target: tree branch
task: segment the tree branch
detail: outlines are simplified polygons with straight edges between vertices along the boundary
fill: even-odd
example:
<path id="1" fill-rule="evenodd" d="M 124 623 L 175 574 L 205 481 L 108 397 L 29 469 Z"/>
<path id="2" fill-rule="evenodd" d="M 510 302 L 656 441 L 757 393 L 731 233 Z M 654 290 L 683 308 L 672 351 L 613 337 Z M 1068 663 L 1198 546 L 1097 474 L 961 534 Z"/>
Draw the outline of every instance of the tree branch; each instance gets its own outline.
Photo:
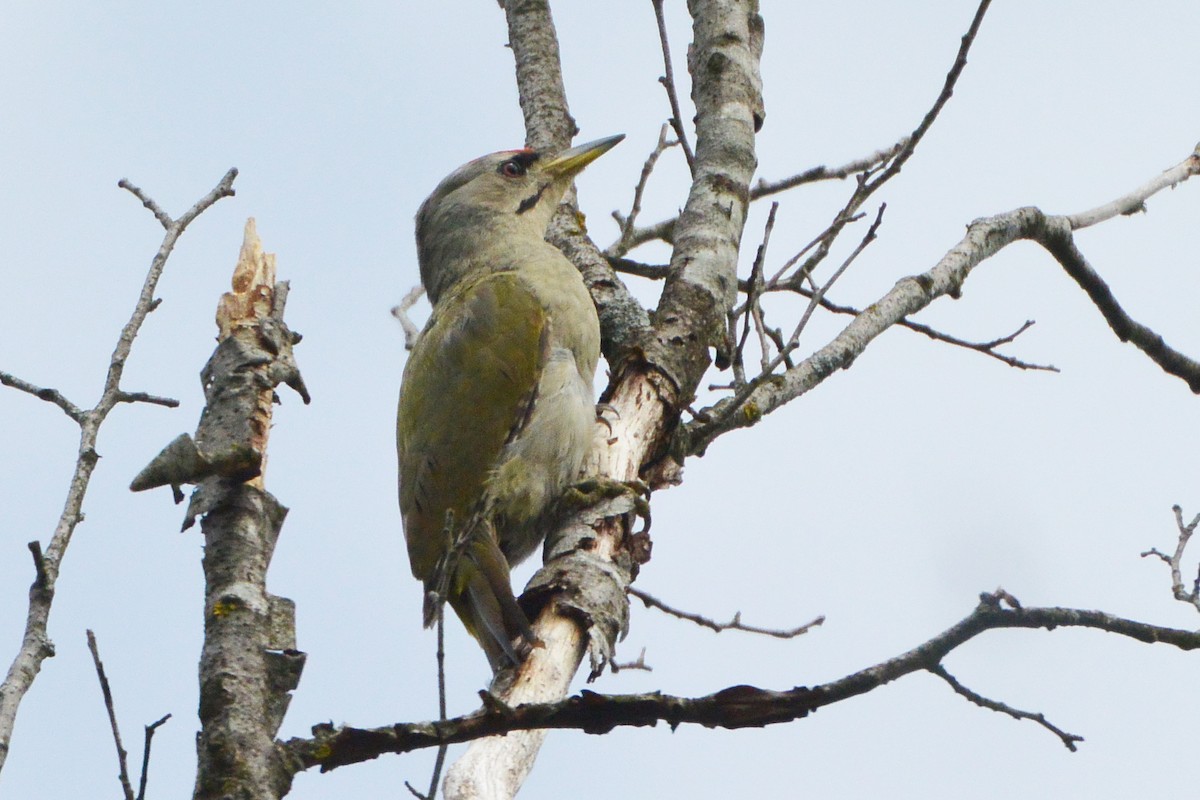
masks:
<path id="1" fill-rule="evenodd" d="M 1197 161 L 1200 157 L 1200 142 L 1195 147 L 1191 157 L 1164 171 L 1157 177 L 1134 189 L 1125 195 L 1095 208 L 1068 216 L 1067 220 L 1072 231 L 1082 229 L 1105 221 L 1119 215 L 1129 215 L 1146 211 L 1145 202 L 1152 196 L 1165 188 L 1172 188 L 1196 174 L 1197 170 Z"/>
<path id="2" fill-rule="evenodd" d="M 746 397 L 727 398 L 699 412 L 697 419 L 685 427 L 684 452 L 701 454 L 719 434 L 756 423 L 765 415 L 810 390 L 839 369 L 848 368 L 876 336 L 945 295 L 957 297 L 965 280 L 975 267 L 1014 241 L 1032 239 L 1048 250 L 1091 296 L 1121 340 L 1134 342 L 1168 373 L 1182 377 L 1193 391 L 1200 392 L 1200 364 L 1168 347 L 1156 333 L 1132 320 L 1120 309 L 1108 288 L 1084 260 L 1071 239 L 1070 216 L 1048 216 L 1036 208 L 1028 207 L 970 223 L 966 236 L 931 269 L 923 274 L 901 279 L 892 290 L 860 314 L 829 343 L 786 372 L 758 385 Z M 1200 153 L 1194 153 L 1168 172 L 1178 179 L 1168 184 L 1157 178 L 1132 194 L 1144 200 L 1163 188 L 1200 172 Z"/>
<path id="3" fill-rule="evenodd" d="M 1178 533 L 1176 547 L 1172 554 L 1168 555 L 1154 548 L 1141 553 L 1142 557 L 1154 556 L 1167 564 L 1170 570 L 1173 596 L 1177 600 L 1191 605 L 1200 611 L 1200 568 L 1189 590 L 1185 585 L 1182 575 L 1182 561 L 1185 550 L 1200 521 L 1199 513 L 1188 523 L 1184 523 L 1181 506 L 1175 505 L 1172 509 L 1175 516 Z"/>
<path id="4" fill-rule="evenodd" d="M 765 179 L 760 179 L 751 189 L 751 200 L 753 201 L 809 183 L 827 180 L 843 180 L 853 175 L 876 168 L 880 165 L 888 162 L 909 146 L 911 137 L 906 135 L 893 145 L 837 167 L 817 166 L 783 179 L 769 182 Z"/>
<path id="5" fill-rule="evenodd" d="M 66 413 L 68 417 L 77 423 L 81 423 L 84 415 L 84 411 L 70 401 L 56 389 L 39 387 L 4 371 L 0 371 L 0 384 L 25 392 L 45 401 L 52 403 L 57 406 Z"/>
<path id="6" fill-rule="evenodd" d="M 144 744 L 143 755 L 137 800 L 145 800 L 145 796 L 148 779 L 148 770 L 150 761 L 152 740 L 157 729 L 167 722 L 173 716 L 168 713 L 156 721 L 144 727 Z"/>
<path id="7" fill-rule="evenodd" d="M 1042 713 L 1029 712 L 1016 709 L 1004 703 L 992 700 L 975 692 L 963 685 L 940 664 L 932 667 L 929 671 L 943 680 L 958 694 L 978 706 L 1004 714 L 1018 720 L 1031 720 L 1057 735 L 1066 748 L 1072 752 L 1077 752 L 1076 743 L 1084 741 L 1083 737 L 1068 733 L 1049 722 Z"/>
<path id="8" fill-rule="evenodd" d="M 601 735 L 619 726 L 653 726 L 662 720 L 673 727 L 687 723 L 730 729 L 764 726 L 801 720 L 815 710 L 869 692 L 914 672 L 935 671 L 948 654 L 985 631 L 1004 629 L 1053 629 L 1061 627 L 1080 627 L 1109 632 L 1146 643 L 1166 644 L 1187 651 L 1200 649 L 1200 632 L 1166 628 L 1093 611 L 1065 608 L 1002 608 L 1005 592 L 981 595 L 979 606 L 957 624 L 915 648 L 893 658 L 823 685 L 778 691 L 736 685 L 704 697 L 686 698 L 656 693 L 636 695 L 602 695 L 586 691 L 558 702 L 508 706 L 487 695 L 480 711 L 441 722 L 403 723 L 372 729 L 315 725 L 312 739 L 292 739 L 282 745 L 300 769 L 319 767 L 323 771 L 376 758 L 386 753 L 399 753 L 529 729 L 573 729 Z"/>
<path id="9" fill-rule="evenodd" d="M 412 350 L 420 333 L 420 328 L 408 317 L 408 312 L 425 294 L 423 286 L 419 284 L 410 289 L 401 300 L 399 304 L 391 309 L 392 315 L 398 320 L 404 333 L 406 350 Z"/>
<path id="10" fill-rule="evenodd" d="M 89 628 L 86 632 L 88 647 L 92 655 L 94 665 L 100 685 L 117 753 L 119 766 L 119 780 L 126 800 L 135 800 L 134 795 L 127 768 L 127 753 L 123 746 L 116 717 L 112 693 L 98 651 L 95 635 Z"/>
<path id="11" fill-rule="evenodd" d="M 655 147 L 645 161 L 638 181 L 636 185 L 630 212 L 626 217 L 616 211 L 612 213 L 620 228 L 618 239 L 603 252 L 608 259 L 619 257 L 631 248 L 630 239 L 635 227 L 636 219 L 641 210 L 641 203 L 646 186 L 660 156 L 668 149 L 679 144 L 680 140 L 667 140 L 668 125 L 664 124 L 660 130 L 660 134 Z"/>
<path id="12" fill-rule="evenodd" d="M 1200 363 L 1169 346 L 1160 335 L 1148 327 L 1132 319 L 1119 304 L 1107 283 L 1091 266 L 1075 245 L 1071 231 L 1071 218 L 1055 218 L 1042 227 L 1035 238 L 1060 264 L 1092 300 L 1120 341 L 1131 343 L 1144 353 L 1164 371 L 1185 381 L 1193 393 L 1200 394 Z M 1200 171 L 1200 154 L 1195 154 L 1186 161 L 1191 162 L 1189 176 Z"/>
<path id="13" fill-rule="evenodd" d="M 1012 333 L 986 342 L 971 342 L 942 332 L 923 324 L 902 318 L 897 325 L 922 334 L 931 339 L 978 352 L 988 356 L 1010 366 L 1024 370 L 1061 372 L 1056 366 L 1032 363 L 997 352 L 996 348 L 1012 342 L 1036 323 L 1032 320 L 1027 320 Z M 856 316 L 862 312 L 858 308 L 833 303 L 826 297 L 821 297 L 819 303 L 821 307 L 834 313 Z M 802 296 L 810 298 L 816 293 L 804 287 L 794 291 Z"/>
<path id="14" fill-rule="evenodd" d="M 298 339 L 283 322 L 288 284 L 276 281 L 275 256 L 264 252 L 250 218 L 232 280 L 233 289 L 221 296 L 217 307 L 218 345 L 202 372 L 206 404 L 195 436 L 196 448 L 210 462 L 245 461 L 242 473 L 175 478 L 197 483 L 186 512 L 185 529 L 200 515 L 204 542 L 204 642 L 199 662 L 200 722 L 195 800 L 218 800 L 230 797 L 277 798 L 287 794 L 292 776 L 275 745 L 275 738 L 303 668 L 306 655 L 296 649 L 293 602 L 267 592 L 266 576 L 287 510 L 265 489 L 262 476 L 277 384 L 286 382 L 307 399 L 291 350 Z M 247 453 L 240 459 L 221 459 L 225 452 Z"/>
<path id="15" fill-rule="evenodd" d="M 907 138 L 895 157 L 881 173 L 866 184 L 864 199 L 899 172 L 933 124 L 952 95 L 957 82 L 966 66 L 968 54 L 978 34 L 992 0 L 981 0 L 966 33 L 962 37 L 960 47 L 955 60 L 947 74 L 941 91 L 932 106 L 915 129 Z"/>
<path id="16" fill-rule="evenodd" d="M 957 82 L 966 66 L 968 53 L 975 40 L 991 0 L 981 0 L 968 30 L 964 35 L 956 58 L 945 78 L 942 89 L 935 101 L 912 133 L 900 139 L 895 145 L 831 170 L 824 167 L 816 167 L 777 182 L 769 183 L 760 180 L 751 193 L 751 199 L 755 200 L 802 184 L 820 180 L 847 177 L 851 174 L 862 173 L 862 179 L 845 208 L 838 214 L 826 235 L 832 240 L 872 194 L 898 173 L 903 165 L 913 154 L 917 146 L 931 127 L 952 95 Z M 648 241 L 661 240 L 674 244 L 676 217 L 642 228 L 634 229 L 628 237 L 629 245 L 624 252 Z M 874 179 L 868 180 L 873 173 L 878 173 Z"/>
<path id="17" fill-rule="evenodd" d="M 556 31 L 547 0 L 503 0 L 504 9 L 516 68 L 516 81 L 526 125 L 526 144 L 539 150 L 565 147 L 578 130 L 566 104 Z M 604 354 L 613 363 L 638 332 L 649 326 L 646 312 L 631 295 L 585 232 L 580 215 L 575 210 L 572 189 L 552 221 L 546 236 L 581 272 L 599 310 Z M 545 593 L 554 600 L 541 603 L 539 614 L 531 614 L 533 632 L 544 646 L 534 649 L 501 693 L 506 703 L 563 698 L 586 650 L 588 633 L 581 625 L 581 616 L 570 614 L 570 587 L 559 584 Z M 498 739 L 476 741 L 448 770 L 443 786 L 446 798 L 511 797 L 516 793 L 535 760 L 545 733 L 533 731 Z M 599 545 L 586 556 L 602 565 L 610 561 L 618 543 L 593 534 Z M 551 576 L 575 563 L 569 550 L 556 559 L 547 558 L 548 565 L 534 577 Z M 600 587 L 623 602 L 620 584 Z M 606 575 L 620 575 L 621 568 L 600 569 Z"/>
<path id="18" fill-rule="evenodd" d="M 167 230 L 157 253 L 153 258 L 131 316 L 121 332 L 109 364 L 100 399 L 92 409 L 83 411 L 53 390 L 40 390 L 47 393 L 46 399 L 58 405 L 81 427 L 76 464 L 68 486 L 66 501 L 50 542 L 43 553 L 40 545 L 31 544 L 39 570 L 29 593 L 29 603 L 25 629 L 21 644 L 0 687 L 0 771 L 6 759 L 18 709 L 23 698 L 35 679 L 44 660 L 54 654 L 54 648 L 47 634 L 47 626 L 61 564 L 76 527 L 82 520 L 82 504 L 99 456 L 95 448 L 99 429 L 116 404 L 134 399 L 151 398 L 127 393 L 120 388 L 120 381 L 135 338 L 147 316 L 158 305 L 153 292 L 176 242 L 195 218 L 221 199 L 234 194 L 232 186 L 238 170 L 230 169 L 214 188 L 174 221 L 139 188 L 122 179 L 118 185 L 137 196 Z M 21 389 L 37 388 L 21 381 Z"/>
<path id="19" fill-rule="evenodd" d="M 701 615 L 676 609 L 666 604 L 644 591 L 631 587 L 626 592 L 642 601 L 647 608 L 654 608 L 677 618 L 689 621 L 718 633 L 727 630 L 736 630 L 784 639 L 795 638 L 808 632 L 813 628 L 821 625 L 826 621 L 824 616 L 818 616 L 809 622 L 791 629 L 775 629 L 749 625 L 741 622 L 741 611 L 736 612 L 728 623 L 719 623 Z"/>
<path id="20" fill-rule="evenodd" d="M 672 114 L 670 123 L 676 134 L 677 140 L 684 154 L 690 173 L 695 175 L 695 157 L 688 142 L 677 93 L 664 15 L 663 0 L 652 0 L 664 63 L 664 75 L 659 80 L 666 90 Z"/>

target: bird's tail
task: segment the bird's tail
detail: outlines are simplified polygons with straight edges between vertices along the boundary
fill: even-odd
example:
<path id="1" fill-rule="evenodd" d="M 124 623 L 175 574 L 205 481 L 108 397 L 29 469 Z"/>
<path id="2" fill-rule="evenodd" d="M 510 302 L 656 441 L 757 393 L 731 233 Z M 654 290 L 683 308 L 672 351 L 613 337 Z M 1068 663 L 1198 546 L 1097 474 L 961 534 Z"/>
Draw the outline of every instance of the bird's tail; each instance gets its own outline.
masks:
<path id="1" fill-rule="evenodd" d="M 536 640 L 528 620 L 518 604 L 512 590 L 507 561 L 492 538 L 486 535 L 470 542 L 452 568 L 446 598 L 467 629 L 482 647 L 495 673 L 506 667 L 520 665 Z"/>

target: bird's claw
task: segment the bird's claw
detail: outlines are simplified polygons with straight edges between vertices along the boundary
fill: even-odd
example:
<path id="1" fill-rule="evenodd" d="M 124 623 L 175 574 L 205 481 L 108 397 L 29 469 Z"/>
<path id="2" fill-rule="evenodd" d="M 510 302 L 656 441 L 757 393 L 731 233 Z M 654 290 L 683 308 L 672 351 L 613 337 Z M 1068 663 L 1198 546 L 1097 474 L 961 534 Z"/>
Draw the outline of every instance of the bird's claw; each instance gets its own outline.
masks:
<path id="1" fill-rule="evenodd" d="M 568 489 L 563 498 L 563 504 L 566 509 L 585 508 L 599 504 L 603 501 L 624 497 L 629 497 L 633 505 L 631 512 L 644 520 L 644 526 L 639 533 L 646 533 L 650 530 L 651 518 L 650 504 L 651 490 L 649 485 L 639 479 L 623 481 L 605 477 L 593 476 L 580 481 Z"/>

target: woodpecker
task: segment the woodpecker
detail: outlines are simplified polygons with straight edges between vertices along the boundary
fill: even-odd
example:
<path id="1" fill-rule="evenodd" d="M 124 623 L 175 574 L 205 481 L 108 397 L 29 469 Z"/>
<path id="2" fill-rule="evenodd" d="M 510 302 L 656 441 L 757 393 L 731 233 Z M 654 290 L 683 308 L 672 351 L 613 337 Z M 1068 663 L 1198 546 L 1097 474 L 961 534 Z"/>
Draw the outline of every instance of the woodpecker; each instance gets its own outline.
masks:
<path id="1" fill-rule="evenodd" d="M 623 139 L 620 134 L 552 154 L 528 149 L 498 152 L 467 163 L 446 177 L 421 206 L 416 217 L 416 238 L 421 280 L 434 309 L 404 368 L 397 418 L 399 500 L 412 574 L 425 584 L 425 626 L 434 623 L 439 596 L 447 601 L 483 649 L 494 672 L 519 663 L 535 641 L 527 619 L 517 603 L 510 583 L 510 567 L 527 558 L 543 541 L 551 507 L 567 487 L 577 479 L 591 442 L 595 418 L 593 381 L 599 355 L 600 335 L 596 309 L 577 269 L 544 238 L 549 221 L 576 174 Z"/>

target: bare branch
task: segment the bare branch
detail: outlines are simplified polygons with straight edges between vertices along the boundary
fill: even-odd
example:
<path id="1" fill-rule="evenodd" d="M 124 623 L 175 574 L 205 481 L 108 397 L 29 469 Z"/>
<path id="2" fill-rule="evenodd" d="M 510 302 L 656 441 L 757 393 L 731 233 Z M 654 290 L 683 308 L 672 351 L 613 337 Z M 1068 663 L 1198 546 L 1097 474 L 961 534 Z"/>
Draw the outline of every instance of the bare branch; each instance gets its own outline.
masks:
<path id="1" fill-rule="evenodd" d="M 166 230 L 170 230 L 175 221 L 162 208 L 139 187 L 124 178 L 118 181 L 118 186 L 128 191 L 141 201 L 144 207 L 151 211 L 155 217 Z"/>
<path id="2" fill-rule="evenodd" d="M 645 661 L 646 649 L 644 646 L 640 652 L 638 658 L 632 662 L 610 662 L 610 666 L 614 674 L 624 670 L 637 670 L 641 671 L 652 672 L 653 668 Z"/>
<path id="3" fill-rule="evenodd" d="M 1018 720 L 1031 720 L 1055 734 L 1067 749 L 1073 752 L 1077 751 L 1076 743 L 1084 741 L 1083 737 L 1066 732 L 1049 722 L 1042 713 L 1036 713 L 1019 710 L 1004 703 L 992 700 L 977 693 L 965 686 L 946 670 L 943 665 L 939 664 L 929 669 L 931 673 L 939 677 L 952 687 L 956 693 L 981 707 L 1006 714 Z"/>
<path id="4" fill-rule="evenodd" d="M 656 19 L 664 63 L 664 76 L 658 79 L 667 92 L 672 114 L 670 122 L 675 131 L 678 142 L 683 152 L 691 174 L 695 175 L 695 157 L 688 142 L 677 94 L 664 15 L 663 0 L 652 0 Z"/>
<path id="5" fill-rule="evenodd" d="M 172 408 L 178 407 L 181 403 L 176 399 L 154 395 L 143 392 L 132 392 L 118 391 L 116 398 L 117 402 L 124 403 L 143 403 L 162 406 Z"/>
<path id="6" fill-rule="evenodd" d="M 1154 548 L 1140 554 L 1144 557 L 1154 556 L 1167 564 L 1170 570 L 1173 596 L 1179 601 L 1190 604 L 1200 611 L 1200 569 L 1198 569 L 1197 576 L 1193 582 L 1190 590 L 1185 586 L 1182 574 L 1182 560 L 1186 547 L 1200 522 L 1200 514 L 1196 515 L 1191 522 L 1184 524 L 1181 506 L 1175 505 L 1172 509 L 1175 517 L 1178 533 L 1176 547 L 1173 553 L 1169 556 Z"/>
<path id="7" fill-rule="evenodd" d="M 144 727 L 144 744 L 143 755 L 137 800 L 145 800 L 145 795 L 147 784 L 152 742 L 155 732 L 173 716 L 168 713 L 156 721 Z"/>
<path id="8" fill-rule="evenodd" d="M 643 228 L 635 228 L 631 231 L 623 248 L 622 252 L 627 252 L 641 245 L 651 241 L 661 241 L 668 244 L 674 244 L 674 230 L 678 220 L 677 216 Z"/>
<path id="9" fill-rule="evenodd" d="M 812 292 L 809 303 L 802 315 L 784 351 L 791 352 L 797 345 L 800 336 L 818 305 L 837 280 L 844 274 L 857 258 L 876 238 L 886 210 L 886 202 L 879 205 L 875 219 L 855 248 L 820 288 Z M 783 359 L 779 358 L 764 371 L 769 374 Z M 810 277 L 811 273 L 805 272 Z"/>
<path id="10" fill-rule="evenodd" d="M 934 340 L 979 352 L 1010 366 L 1024 370 L 1061 372 L 1056 366 L 1032 363 L 997 352 L 996 348 L 1012 342 L 1036 323 L 1029 319 L 1011 334 L 986 342 L 971 342 L 942 332 L 923 324 L 906 319 L 898 320 L 897 325 L 922 334 Z M 820 307 L 835 313 L 855 316 L 863 312 L 855 307 L 833 303 L 824 297 L 820 299 Z M 816 293 L 804 287 L 793 290 L 802 296 L 811 297 Z"/>
<path id="11" fill-rule="evenodd" d="M 962 37 L 960 47 L 955 60 L 947 74 L 941 92 L 920 123 L 909 136 L 893 160 L 879 175 L 864 186 L 865 194 L 864 199 L 899 172 L 903 165 L 912 156 L 917 146 L 929 130 L 952 95 L 956 84 L 966 66 L 969 52 L 977 36 L 992 0 L 981 0 L 967 32 Z"/>
<path id="12" fill-rule="evenodd" d="M 39 672 L 42 662 L 53 654 L 54 648 L 46 632 L 61 562 L 76 527 L 83 519 L 82 504 L 99 457 L 96 446 L 99 429 L 112 409 L 120 402 L 156 402 L 166 400 L 152 395 L 126 392 L 119 386 L 124 368 L 141 325 L 158 304 L 154 292 L 167 260 L 180 236 L 197 216 L 222 198 L 233 195 L 232 184 L 238 170 L 230 169 L 217 185 L 177 220 L 171 221 L 158 205 L 139 188 L 124 179 L 117 184 L 139 199 L 164 226 L 166 232 L 149 268 L 131 316 L 121 332 L 110 361 L 100 398 L 93 409 L 82 411 L 53 390 L 43 390 L 46 399 L 59 405 L 81 428 L 75 468 L 69 483 L 64 507 L 44 554 L 39 543 L 31 544 L 38 575 L 30 590 L 28 612 L 22 642 L 0 687 L 0 770 L 4 765 L 20 703 Z"/>
<path id="13" fill-rule="evenodd" d="M 616 211 L 612 213 L 620 228 L 618 239 L 604 251 L 606 257 L 612 258 L 624 254 L 631 248 L 630 239 L 635 226 L 636 219 L 641 210 L 641 203 L 646 186 L 660 156 L 668 149 L 679 144 L 679 140 L 667 140 L 668 125 L 664 124 L 660 130 L 660 134 L 655 147 L 645 161 L 635 189 L 630 212 L 626 217 Z"/>
<path id="14" fill-rule="evenodd" d="M 1067 608 L 1004 608 L 1004 593 L 981 594 L 981 602 L 970 614 L 950 628 L 909 651 L 826 684 L 783 691 L 766 690 L 748 686 L 734 686 L 704 697 L 686 698 L 656 693 L 636 695 L 603 695 L 585 691 L 562 701 L 511 706 L 492 700 L 472 714 L 438 722 L 404 723 L 369 729 L 315 725 L 312 738 L 290 740 L 282 745 L 298 769 L 317 767 L 325 771 L 375 758 L 386 753 L 401 753 L 520 730 L 537 729 L 573 729 L 603 735 L 618 726 L 652 726 L 662 721 L 674 726 L 687 723 L 730 729 L 757 727 L 800 720 L 817 709 L 875 690 L 908 674 L 936 669 L 948 654 L 985 631 L 1004 629 L 1054 629 L 1062 627 L 1079 627 L 1109 632 L 1146 643 L 1166 644 L 1187 651 L 1200 649 L 1200 632 L 1161 627 L 1099 612 Z"/>
<path id="15" fill-rule="evenodd" d="M 77 423 L 82 421 L 84 411 L 70 401 L 56 389 L 39 387 L 3 371 L 0 371 L 0 384 L 25 392 L 45 401 L 50 402 L 62 409 L 68 416 Z"/>
<path id="16" fill-rule="evenodd" d="M 410 351 L 413 347 L 420 334 L 420 329 L 409 317 L 408 312 L 424 295 L 424 289 L 422 285 L 418 284 L 411 289 L 401 300 L 399 304 L 391 309 L 392 314 L 400 324 L 405 336 L 405 349 Z"/>
<path id="17" fill-rule="evenodd" d="M 126 800 L 135 800 L 134 795 L 127 768 L 127 754 L 122 743 L 117 722 L 111 690 L 98 651 L 95 635 L 89 628 L 86 632 L 88 646 L 93 658 L 94 665 L 100 684 L 118 757 L 119 767 L 119 778 Z"/>
<path id="18" fill-rule="evenodd" d="M 763 269 L 771 233 L 774 227 L 779 203 L 772 203 L 764 229 L 763 239 L 756 252 L 746 290 L 747 298 L 744 308 L 744 322 L 742 334 L 737 343 L 732 360 L 735 383 L 745 383 L 744 358 L 744 350 L 752 321 L 759 336 L 761 355 L 764 371 L 770 355 L 764 330 L 763 313 L 759 302 L 763 289 Z M 737 310 L 729 312 L 730 335 L 735 335 Z"/>
<path id="19" fill-rule="evenodd" d="M 812 291 L 809 303 L 795 327 L 788 341 L 780 347 L 777 355 L 764 365 L 761 373 L 748 383 L 736 386 L 736 395 L 717 404 L 718 413 L 714 418 L 707 409 L 701 413 L 701 419 L 718 427 L 722 426 L 734 416 L 739 416 L 750 422 L 756 422 L 760 413 L 755 406 L 746 406 L 759 387 L 775 379 L 775 371 L 781 363 L 786 365 L 785 376 L 796 369 L 789 360 L 789 356 L 798 346 L 799 338 L 807 325 L 819 302 L 836 281 L 842 276 L 867 246 L 875 240 L 887 204 L 881 204 L 874 221 L 857 246 L 820 288 Z"/>
<path id="20" fill-rule="evenodd" d="M 447 716 L 445 670 L 444 630 L 444 603 L 437 603 L 436 608 L 436 621 L 437 643 L 436 655 L 438 680 L 439 720 L 445 721 Z M 442 744 L 438 749 L 428 791 L 423 794 L 405 780 L 405 785 L 409 792 L 421 800 L 435 800 L 442 770 L 444 766 L 449 745 Z"/>
<path id="21" fill-rule="evenodd" d="M 819 616 L 807 623 L 791 629 L 774 629 L 748 625 L 741 621 L 741 611 L 736 612 L 728 623 L 718 623 L 711 619 L 701 615 L 676 609 L 666 604 L 644 591 L 631 587 L 626 592 L 642 601 L 647 608 L 654 608 L 672 616 L 689 621 L 718 633 L 727 630 L 736 630 L 784 639 L 794 638 L 809 632 L 812 628 L 822 625 L 825 620 L 825 616 Z"/>
<path id="22" fill-rule="evenodd" d="M 1190 158 L 1164 171 L 1158 176 L 1119 198 L 1087 211 L 1067 216 L 1071 230 L 1077 230 L 1094 225 L 1120 215 L 1130 215 L 1145 211 L 1145 201 L 1164 188 L 1173 187 L 1196 174 L 1196 160 L 1200 158 L 1200 143 L 1198 143 Z"/>
<path id="23" fill-rule="evenodd" d="M 859 173 L 872 171 L 892 158 L 910 143 L 907 135 L 888 148 L 882 149 L 838 167 L 817 166 L 783 179 L 769 182 L 761 178 L 750 190 L 751 202 L 806 184 L 827 180 L 842 180 Z M 660 240 L 669 244 L 673 243 L 674 227 L 679 218 L 673 217 L 642 228 L 633 227 L 627 235 L 623 232 L 619 250 L 616 242 L 605 252 L 609 255 L 622 255 L 647 242 Z"/>
<path id="24" fill-rule="evenodd" d="M 859 183 L 851 198 L 819 240 L 828 243 L 836 237 L 844 225 L 856 218 L 857 211 L 875 191 L 898 173 L 933 124 L 952 95 L 956 84 L 966 65 L 968 53 L 975 40 L 991 0 L 981 0 L 971 24 L 962 39 L 959 51 L 944 81 L 942 89 L 934 103 L 911 134 L 900 139 L 895 145 L 833 170 L 817 167 L 774 183 L 758 182 L 751 193 L 751 198 L 756 199 L 813 181 L 844 177 L 861 172 Z M 659 240 L 674 243 L 674 226 L 679 218 L 672 218 L 641 229 L 635 229 L 629 236 L 629 250 L 648 241 Z M 818 252 L 817 262 L 823 257 L 827 247 Z M 877 171 L 876 177 L 869 179 Z"/>
<path id="25" fill-rule="evenodd" d="M 1200 363 L 1167 345 L 1161 336 L 1148 327 L 1132 319 L 1119 304 L 1108 285 L 1092 267 L 1075 245 L 1071 231 L 1071 218 L 1057 218 L 1040 230 L 1037 241 L 1051 253 L 1064 269 L 1089 296 L 1120 341 L 1131 343 L 1144 353 L 1164 371 L 1185 381 L 1193 393 L 1200 394 Z M 1200 172 L 1200 153 L 1195 153 L 1184 162 L 1188 167 L 1187 178 Z"/>
<path id="26" fill-rule="evenodd" d="M 783 179 L 769 182 L 765 179 L 761 179 L 751 188 L 751 200 L 757 200 L 804 184 L 828 180 L 843 180 L 858 173 L 871 170 L 887 162 L 908 146 L 911 137 L 905 136 L 891 146 L 876 151 L 864 157 L 856 159 L 838 167 L 817 166 Z"/>
<path id="27" fill-rule="evenodd" d="M 958 297 L 964 281 L 976 266 L 1016 240 L 1032 239 L 1048 250 L 1093 299 L 1119 338 L 1134 343 L 1170 374 L 1183 378 L 1194 392 L 1200 392 L 1200 364 L 1167 346 L 1160 336 L 1126 316 L 1107 287 L 1074 246 L 1068 216 L 1052 217 L 1031 206 L 1003 214 L 976 220 L 968 228 L 967 235 L 928 272 L 900 280 L 885 296 L 862 312 L 828 344 L 785 373 L 754 387 L 750 395 L 727 398 L 700 412 L 697 419 L 684 427 L 688 453 L 702 453 L 710 442 L 725 431 L 755 424 L 766 414 L 813 388 L 839 369 L 848 367 L 876 336 L 944 296 Z M 1200 173 L 1200 155 L 1193 153 L 1174 171 L 1181 179 Z M 743 405 L 754 413 L 725 414 L 732 404 Z"/>
<path id="28" fill-rule="evenodd" d="M 870 168 L 859 175 L 856 189 L 826 229 L 814 242 L 818 247 L 790 280 L 797 287 L 828 254 L 831 245 L 845 226 L 858 218 L 858 211 L 871 195 L 897 174 L 929 130 L 952 95 L 956 84 L 967 64 L 967 57 L 977 35 L 991 0 L 981 0 L 968 30 L 962 38 L 958 53 L 944 81 L 942 89 L 934 103 L 911 134 L 900 140 L 900 145 L 891 161 L 878 164 L 878 174 L 873 175 L 874 169 Z M 799 254 L 768 283 L 773 287 L 783 273 L 799 258 Z"/>
<path id="29" fill-rule="evenodd" d="M 967 57 L 991 0 L 982 0 L 967 32 L 963 37 L 955 61 L 947 74 L 941 91 L 930 109 L 912 134 L 900 140 L 900 146 L 891 162 L 882 162 L 858 175 L 855 190 L 824 231 L 779 270 L 768 283 L 768 289 L 774 289 L 782 277 L 805 252 L 815 247 L 812 253 L 787 282 L 789 286 L 800 287 L 829 253 L 832 245 L 846 226 L 860 218 L 859 210 L 874 193 L 899 172 L 901 167 L 911 156 L 952 95 L 953 90 L 967 63 Z"/>
<path id="30" fill-rule="evenodd" d="M 657 265 L 646 264 L 625 258 L 611 257 L 606 259 L 615 271 L 655 280 L 665 280 L 670 269 L 668 265 Z"/>

